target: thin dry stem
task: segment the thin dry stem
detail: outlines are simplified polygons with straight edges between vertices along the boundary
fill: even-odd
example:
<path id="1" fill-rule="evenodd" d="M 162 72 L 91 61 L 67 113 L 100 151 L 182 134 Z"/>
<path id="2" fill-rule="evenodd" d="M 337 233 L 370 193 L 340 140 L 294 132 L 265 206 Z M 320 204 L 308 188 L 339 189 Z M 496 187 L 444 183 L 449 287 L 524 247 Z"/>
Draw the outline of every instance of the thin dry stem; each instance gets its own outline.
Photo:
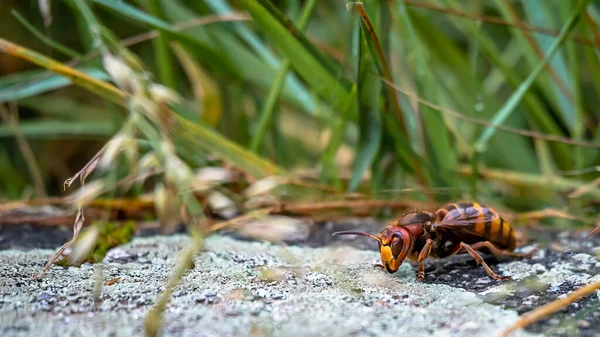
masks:
<path id="1" fill-rule="evenodd" d="M 212 15 L 198 18 L 187 22 L 174 25 L 172 29 L 179 31 L 198 26 L 221 22 L 244 21 L 253 20 L 247 13 L 237 12 L 219 15 Z M 121 41 L 121 46 L 129 46 L 150 40 L 158 37 L 158 31 L 153 30 L 127 38 Z"/>
<path id="2" fill-rule="evenodd" d="M 600 216 L 598 216 L 596 224 L 596 228 L 591 231 L 584 239 L 584 240 L 591 236 L 600 231 Z"/>
<path id="3" fill-rule="evenodd" d="M 500 131 L 511 133 L 527 137 L 578 146 L 590 148 L 600 149 L 600 143 L 576 140 L 565 137 L 546 134 L 539 132 L 522 129 L 508 127 L 500 125 L 495 125 L 487 121 L 469 117 L 464 114 L 452 109 L 446 108 L 421 98 L 415 93 L 403 89 L 385 79 L 381 78 L 382 81 L 404 95 L 418 102 L 435 110 L 456 118 L 464 120 L 471 123 L 493 128 Z"/>
<path id="4" fill-rule="evenodd" d="M 516 11 L 510 2 L 506 0 L 502 0 L 504 5 L 508 10 L 517 28 L 521 30 L 524 36 L 528 43 L 534 51 L 540 62 L 544 59 L 544 53 L 539 46 L 532 35 L 527 30 L 523 28 L 524 24 L 520 20 Z M 557 73 L 551 63 L 547 63 L 546 67 L 552 79 L 567 98 L 571 104 L 575 103 L 574 97 L 570 90 L 564 82 Z"/>
<path id="5" fill-rule="evenodd" d="M 597 188 L 600 184 L 600 177 L 595 178 L 593 181 L 586 185 L 582 186 L 574 191 L 570 194 L 567 196 L 570 198 L 577 198 L 587 193 L 592 190 Z"/>
<path id="6" fill-rule="evenodd" d="M 11 104 L 8 110 L 2 105 L 0 105 L 0 116 L 7 121 L 11 128 L 24 159 L 33 181 L 35 193 L 38 198 L 42 198 L 46 197 L 44 185 L 45 186 L 40 169 L 34 154 L 26 138 L 21 131 L 19 125 L 19 117 L 16 104 Z"/>
<path id="7" fill-rule="evenodd" d="M 393 77 L 390 65 L 387 59 L 378 37 L 375 31 L 372 23 L 364 6 L 361 2 L 353 2 L 348 4 L 353 5 L 355 10 L 360 16 L 368 35 L 370 38 L 374 46 L 382 68 L 383 75 L 389 82 L 393 82 Z M 409 134 L 402 108 L 399 101 L 398 97 L 392 88 L 388 87 L 386 92 L 387 92 L 388 99 L 395 111 L 396 119 L 398 122 L 400 128 L 407 137 Z M 420 164 L 414 166 L 417 178 L 421 184 L 425 187 L 429 185 L 428 180 Z"/>
<path id="8" fill-rule="evenodd" d="M 514 214 L 508 217 L 514 220 L 524 221 L 529 220 L 535 220 L 545 218 L 554 217 L 568 219 L 572 220 L 585 221 L 585 218 L 573 215 L 563 211 L 549 208 L 549 209 L 538 210 L 534 211 L 525 212 Z"/>
<path id="9" fill-rule="evenodd" d="M 208 231 L 211 232 L 217 231 L 226 228 L 236 226 L 256 218 L 256 217 L 268 215 L 271 210 L 269 209 L 263 209 L 255 211 L 250 213 L 239 216 L 229 220 L 220 222 L 215 224 L 210 227 Z"/>
<path id="10" fill-rule="evenodd" d="M 544 176 L 533 174 L 517 172 L 505 170 L 493 169 L 481 167 L 477 169 L 478 176 L 485 179 L 500 181 L 506 185 L 519 186 L 533 186 L 538 188 L 542 188 L 559 192 L 568 192 L 586 185 L 585 182 L 568 179 L 558 176 Z M 459 168 L 459 173 L 466 175 L 473 175 L 473 168 L 469 165 L 464 165 Z M 592 189 L 586 192 L 585 195 L 592 198 L 600 199 L 600 191 Z"/>
<path id="11" fill-rule="evenodd" d="M 192 233 L 192 241 L 188 247 L 184 248 L 181 252 L 172 276 L 169 281 L 154 307 L 150 309 L 145 319 L 144 324 L 145 335 L 149 337 L 159 336 L 162 325 L 162 315 L 171 298 L 172 293 L 181 281 L 185 273 L 192 265 L 193 259 L 202 248 L 203 246 L 203 237 L 198 233 Z"/>
<path id="12" fill-rule="evenodd" d="M 59 248 L 57 252 L 53 255 L 49 261 L 40 272 L 32 277 L 32 279 L 36 279 L 42 276 L 61 255 L 69 247 L 76 241 L 85 221 L 82 205 L 79 204 L 73 227 L 73 235 L 72 239 Z M 64 187 L 70 186 L 75 179 L 79 178 L 82 186 L 83 186 L 88 175 L 93 172 L 101 158 L 102 154 L 106 148 L 106 144 L 84 167 L 72 177 L 65 180 Z"/>
<path id="13" fill-rule="evenodd" d="M 522 315 L 515 323 L 501 332 L 497 337 L 507 337 L 512 333 L 520 329 L 522 329 L 556 312 L 562 308 L 578 300 L 578 299 L 588 295 L 599 289 L 600 289 L 600 280 L 582 287 L 569 294 L 564 298 L 559 299 L 542 306 Z"/>
<path id="14" fill-rule="evenodd" d="M 81 206 L 78 210 L 73 229 L 74 233 L 72 239 L 59 248 L 55 254 L 51 258 L 40 272 L 32 277 L 32 279 L 36 279 L 42 276 L 52 265 L 62 254 L 63 252 L 75 242 L 84 223 L 85 219 Z"/>
<path id="15" fill-rule="evenodd" d="M 448 8 L 443 8 L 432 4 L 411 0 L 403 0 L 405 4 L 411 6 L 439 12 L 446 14 L 483 22 L 491 24 L 509 27 L 541 34 L 556 37 L 561 33 L 557 30 L 534 26 L 522 23 L 518 25 L 508 22 L 498 17 L 464 12 Z M 600 40 L 593 41 L 583 37 L 575 36 L 570 36 L 566 38 L 576 43 L 600 47 Z"/>
<path id="16" fill-rule="evenodd" d="M 75 179 L 79 178 L 82 186 L 85 184 L 85 180 L 89 174 L 90 174 L 94 171 L 98 164 L 104 151 L 106 150 L 106 144 L 84 167 L 73 176 L 65 180 L 63 185 L 64 189 L 71 186 Z"/>
<path id="17" fill-rule="evenodd" d="M 229 14 L 217 15 L 211 15 L 195 19 L 188 22 L 174 25 L 173 28 L 176 31 L 180 31 L 188 28 L 215 23 L 237 21 L 252 20 L 247 14 L 241 13 L 227 13 Z M 155 38 L 158 36 L 158 32 L 153 30 L 129 37 L 121 41 L 121 46 L 125 47 L 141 43 Z M 73 67 L 84 61 L 87 61 L 100 55 L 100 51 L 96 51 L 86 54 L 83 58 L 77 59 L 72 59 L 63 64 L 69 67 Z M 48 71 L 31 81 L 40 81 L 53 75 L 54 72 Z M 29 85 L 32 82 L 23 83 L 23 86 Z M 20 87 L 19 85 L 13 87 L 16 89 Z"/>

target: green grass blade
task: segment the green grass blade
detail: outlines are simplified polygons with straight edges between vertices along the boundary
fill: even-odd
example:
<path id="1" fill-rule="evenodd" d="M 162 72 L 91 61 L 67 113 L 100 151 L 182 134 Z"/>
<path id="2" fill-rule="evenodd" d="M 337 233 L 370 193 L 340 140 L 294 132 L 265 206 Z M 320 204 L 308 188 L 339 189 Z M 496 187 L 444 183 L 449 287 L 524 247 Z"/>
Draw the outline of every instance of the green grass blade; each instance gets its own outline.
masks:
<path id="1" fill-rule="evenodd" d="M 350 81 L 339 73 L 338 67 L 322 56 L 318 50 L 284 15 L 267 0 L 241 0 L 240 2 L 254 18 L 256 22 L 289 59 L 292 66 L 296 71 L 320 97 L 339 108 L 345 105 L 352 85 Z"/>
<path id="2" fill-rule="evenodd" d="M 271 87 L 276 70 L 267 65 L 251 53 L 232 36 L 225 31 L 219 30 L 215 31 L 211 30 L 218 27 L 192 27 L 183 32 L 177 31 L 169 24 L 125 3 L 105 0 L 92 0 L 107 9 L 130 20 L 168 33 L 169 38 L 177 41 L 192 54 L 205 62 L 206 67 L 210 67 L 216 75 L 226 75 L 237 81 L 243 80 L 257 86 L 266 91 Z M 164 8 L 165 14 L 170 20 L 187 21 L 197 18 L 184 7 L 176 1 L 172 0 Z M 286 87 L 283 92 L 283 97 L 287 102 L 300 107 L 306 108 L 301 96 Z M 314 113 L 313 109 L 306 112 Z"/>
<path id="3" fill-rule="evenodd" d="M 358 52 L 358 67 L 357 94 L 359 110 L 359 137 L 352 169 L 351 177 L 348 188 L 349 193 L 355 191 L 359 186 L 365 171 L 372 165 L 376 157 L 380 147 L 383 133 L 380 113 L 382 84 L 378 76 L 373 75 L 377 72 L 376 66 L 370 57 L 370 52 L 364 43 L 362 35 L 359 30 L 357 36 Z"/>
<path id="4" fill-rule="evenodd" d="M 429 180 L 422 167 L 423 162 L 413 150 L 408 139 L 408 132 L 406 118 L 400 106 L 397 94 L 392 86 L 386 85 L 384 89 L 386 94 L 386 110 L 390 110 L 396 112 L 391 116 L 383 116 L 387 122 L 386 127 L 388 131 L 396 141 L 397 145 L 396 151 L 399 156 L 399 160 L 405 168 L 410 167 L 409 172 L 415 174 L 421 185 L 428 186 Z M 360 16 L 361 35 L 380 77 L 384 79 L 389 83 L 394 83 L 390 66 L 386 59 L 384 50 L 375 31 L 375 29 L 364 6 L 360 3 L 353 3 L 354 9 Z"/>
<path id="5" fill-rule="evenodd" d="M 563 50 L 558 50 L 546 66 L 546 72 L 542 73 L 536 83 L 540 90 L 544 92 L 546 97 L 553 102 L 559 117 L 571 132 L 574 127 L 575 114 L 571 106 L 575 105 L 573 94 L 573 81 L 566 66 L 565 57 Z M 529 62 L 532 68 L 541 60 L 552 44 L 554 37 L 535 34 L 522 30 L 512 30 L 513 34 L 522 45 L 521 49 Z M 523 2 L 523 6 L 526 16 L 526 21 L 534 25 L 544 26 L 549 28 L 558 26 L 556 14 L 559 10 L 553 2 L 533 0 Z M 510 3 L 505 0 L 498 4 L 504 16 L 510 21 L 515 21 L 516 11 Z M 570 13 L 572 5 L 562 1 L 565 6 L 566 14 Z"/>
<path id="6" fill-rule="evenodd" d="M 361 30 L 373 60 L 374 60 L 378 73 L 390 83 L 395 83 L 392 75 L 391 68 L 388 62 L 374 27 L 365 8 L 362 3 L 358 2 L 353 4 L 356 11 L 361 16 Z M 404 115 L 398 100 L 397 94 L 391 86 L 385 86 L 387 96 L 388 104 L 394 111 L 400 127 L 404 134 L 408 135 L 407 127 Z"/>
<path id="7" fill-rule="evenodd" d="M 72 49 L 62 44 L 51 39 L 34 27 L 34 25 L 29 22 L 17 11 L 13 9 L 11 12 L 14 17 L 31 33 L 37 38 L 44 43 L 50 47 L 63 54 L 67 56 L 78 60 L 82 59 L 83 55 Z"/>
<path id="8" fill-rule="evenodd" d="M 72 68 L 66 66 L 61 63 L 54 60 L 34 51 L 12 43 L 4 39 L 0 38 L 0 51 L 29 61 L 54 72 L 69 79 L 73 83 L 99 95 L 112 102 L 122 104 L 125 94 L 115 87 L 107 83 L 94 78 L 89 75 Z"/>
<path id="9" fill-rule="evenodd" d="M 255 152 L 258 152 L 260 145 L 261 145 L 267 130 L 272 123 L 272 120 L 276 103 L 279 97 L 284 84 L 284 81 L 289 70 L 290 62 L 288 58 L 285 58 L 281 64 L 280 68 L 277 73 L 275 80 L 267 97 L 267 100 L 261 111 L 258 126 L 255 134 L 250 145 L 250 149 Z M 307 26 L 317 0 L 309 0 L 304 6 L 302 13 L 298 22 L 298 27 L 300 31 L 304 31 Z"/>
<path id="10" fill-rule="evenodd" d="M 347 130 L 347 126 L 349 118 L 350 112 L 355 105 L 356 95 L 356 85 L 351 91 L 346 101 L 347 106 L 342 108 L 341 115 L 334 125 L 331 128 L 332 134 L 321 159 L 322 166 L 321 175 L 321 180 L 324 182 L 333 182 L 334 187 L 337 189 L 341 188 L 339 177 L 335 161 L 335 157 L 342 143 Z"/>
<path id="11" fill-rule="evenodd" d="M 26 138 L 65 138 L 69 137 L 84 138 L 108 138 L 115 134 L 118 130 L 119 126 L 112 122 L 100 121 L 84 121 L 70 122 L 47 120 L 39 121 L 24 121 L 19 124 L 19 130 Z M 13 136 L 13 132 L 8 124 L 2 124 L 0 127 L 0 138 Z"/>
<path id="12" fill-rule="evenodd" d="M 161 83 L 170 88 L 177 89 L 176 82 L 176 78 L 174 66 L 173 56 L 170 51 L 168 37 L 165 33 L 161 31 L 158 36 L 153 42 L 156 59 L 156 65 Z M 164 18 L 160 0 L 149 0 L 148 5 L 151 14 L 163 20 Z"/>
<path id="13" fill-rule="evenodd" d="M 568 43 L 565 45 L 566 51 L 565 56 L 567 64 L 559 69 L 564 69 L 561 73 L 562 77 L 567 77 L 571 82 L 573 101 L 568 112 L 568 116 L 572 116 L 571 135 L 574 139 L 583 139 L 585 131 L 585 124 L 584 117 L 585 115 L 582 88 L 581 68 L 579 51 L 583 48 L 573 43 Z M 589 151 L 583 148 L 578 147 L 574 149 L 573 155 L 575 168 L 583 168 L 584 159 Z M 571 6 L 565 2 L 558 2 L 561 12 L 568 13 Z M 584 33 L 584 24 L 583 20 L 576 28 L 575 32 Z"/>
<path id="14" fill-rule="evenodd" d="M 217 153 L 225 159 L 256 177 L 262 177 L 275 174 L 284 174 L 283 170 L 270 162 L 243 148 L 214 131 L 200 124 L 196 124 L 176 114 L 176 122 L 173 126 L 175 137 L 207 151 Z M 106 99 L 124 107 L 127 94 L 110 84 L 98 80 L 29 49 L 12 43 L 0 38 L 0 51 L 32 62 L 71 79 L 73 83 L 82 87 Z"/>
<path id="15" fill-rule="evenodd" d="M 238 145 L 211 129 L 200 124 L 197 124 L 183 118 L 178 117 L 173 129 L 174 134 L 176 134 L 178 139 L 186 142 L 189 146 L 204 150 L 208 153 L 216 153 L 220 155 L 225 159 L 235 166 L 240 168 L 247 172 L 256 178 L 262 178 L 273 175 L 282 175 L 286 172 L 273 163 Z"/>
<path id="16" fill-rule="evenodd" d="M 191 46 L 201 54 L 206 61 L 214 65 L 215 68 L 221 70 L 228 70 L 233 69 L 229 58 L 219 54 L 207 43 L 191 35 L 180 32 L 176 30 L 168 23 L 144 12 L 135 7 L 123 2 L 104 0 L 91 0 L 94 2 L 118 14 L 136 22 L 144 24 L 167 34 L 168 37 L 182 43 L 185 46 Z"/>
<path id="17" fill-rule="evenodd" d="M 427 150 L 428 156 L 431 160 L 430 165 L 433 169 L 432 175 L 439 186 L 447 186 L 452 187 L 456 186 L 457 178 L 456 174 L 458 163 L 455 154 L 455 150 L 450 140 L 450 136 L 442 114 L 438 113 L 432 109 L 424 106 L 422 110 L 423 129 L 428 131 L 424 132 L 427 142 Z M 413 23 L 413 19 L 410 14 L 406 9 L 404 4 L 402 4 L 404 16 L 402 23 L 410 41 L 412 41 L 411 49 L 415 50 L 416 55 L 417 73 L 415 77 L 417 78 L 417 88 L 422 94 L 422 98 L 434 103 L 438 102 L 438 92 L 439 81 L 436 80 L 432 71 L 429 65 L 431 62 L 430 57 L 423 47 L 424 43 L 418 40 Z"/>
<path id="18" fill-rule="evenodd" d="M 248 27 L 248 25 L 240 22 L 233 22 L 232 25 L 235 31 L 239 34 L 242 39 L 248 43 L 254 51 L 270 65 L 277 69 L 281 69 L 283 61 L 280 62 L 274 54 L 264 44 Z M 288 73 L 285 79 L 285 85 L 293 92 L 297 95 L 299 102 L 303 105 L 305 110 L 310 111 L 315 111 L 316 107 L 316 104 L 314 99 L 304 86 L 293 73 Z M 226 1 L 220 0 L 215 0 L 211 1 L 207 1 L 207 5 L 213 9 L 217 13 L 222 14 L 229 13 L 233 11 Z"/>
<path id="19" fill-rule="evenodd" d="M 25 81 L 21 84 L 15 84 L 11 86 L 2 88 L 0 85 L 0 104 L 6 102 L 19 100 L 61 88 L 71 85 L 71 81 L 67 78 L 62 76 L 52 75 L 39 80 L 35 80 L 31 82 Z M 95 68 L 79 68 L 80 72 L 98 80 L 108 80 L 109 76 L 103 70 Z"/>
<path id="20" fill-rule="evenodd" d="M 545 68 L 549 61 L 565 40 L 589 2 L 589 0 L 582 0 L 577 5 L 575 9 L 561 30 L 560 34 L 549 49 L 544 58 L 536 67 L 524 82 L 520 85 L 518 89 L 499 110 L 491 121 L 491 125 L 498 125 L 503 123 L 514 110 L 539 75 Z M 478 140 L 475 147 L 478 152 L 484 152 L 488 142 L 495 132 L 495 128 L 487 127 Z"/>
<path id="21" fill-rule="evenodd" d="M 413 26 L 431 57 L 429 64 L 439 83 L 438 94 L 445 106 L 452 107 L 470 116 L 482 119 L 489 119 L 492 115 L 501 105 L 497 100 L 497 94 L 487 92 L 481 89 L 475 94 L 480 95 L 480 105 L 473 106 L 473 94 L 463 88 L 473 88 L 472 67 L 468 55 L 457 41 L 444 34 L 439 34 L 440 30 L 446 28 L 435 25 L 433 20 L 420 14 L 414 8 L 409 8 L 412 18 Z M 534 172 L 538 170 L 532 146 L 528 139 L 516 135 L 500 134 L 490 140 L 490 151 L 482 157 L 487 165 L 496 167 Z M 453 19 L 451 22 L 470 39 L 479 34 L 480 38 L 479 44 L 482 52 L 490 53 L 485 44 L 487 35 L 477 33 L 477 27 L 475 22 Z M 470 138 L 481 127 L 455 120 L 450 120 L 453 124 L 450 128 L 459 131 L 469 142 L 474 143 Z M 522 115 L 515 115 L 506 122 L 513 127 L 523 127 L 524 119 Z M 462 156 L 473 156 L 472 146 L 464 148 L 469 152 L 461 152 Z M 464 5 L 463 1 L 447 1 L 450 6 Z M 491 56 L 497 56 L 501 54 L 497 53 Z"/>
<path id="22" fill-rule="evenodd" d="M 100 28 L 97 20 L 92 11 L 84 0 L 66 0 L 65 2 L 70 6 L 75 13 L 82 36 L 87 46 L 88 52 L 96 50 L 103 46 Z"/>
<path id="23" fill-rule="evenodd" d="M 481 157 L 490 165 L 533 172 L 538 171 L 538 167 L 533 150 L 528 140 L 512 135 L 500 134 L 490 140 L 490 152 Z M 452 22 L 460 29 L 465 30 L 467 35 L 478 34 L 479 42 L 482 53 L 495 69 L 504 76 L 503 81 L 516 89 L 524 80 L 513 64 L 518 61 L 517 56 L 522 54 L 522 49 L 518 43 L 510 43 L 506 48 L 515 48 L 515 52 L 508 50 L 503 54 L 488 34 L 479 34 L 475 30 L 479 29 L 476 23 L 457 20 Z M 524 114 L 514 114 L 504 123 L 517 127 L 525 127 L 525 120 L 529 121 L 534 127 L 548 134 L 561 135 L 561 130 L 554 120 L 548 117 L 544 103 L 535 92 L 529 90 L 524 97 Z M 497 88 L 489 88 L 485 86 L 481 92 L 483 107 L 478 113 L 479 118 L 489 119 L 502 106 L 495 99 L 498 95 Z M 565 144 L 553 143 L 550 146 L 557 161 L 564 164 L 563 168 L 568 168 L 571 161 L 569 149 Z M 449 2 L 453 9 L 464 11 L 463 2 L 453 0 Z M 464 107 L 465 111 L 473 107 Z"/>

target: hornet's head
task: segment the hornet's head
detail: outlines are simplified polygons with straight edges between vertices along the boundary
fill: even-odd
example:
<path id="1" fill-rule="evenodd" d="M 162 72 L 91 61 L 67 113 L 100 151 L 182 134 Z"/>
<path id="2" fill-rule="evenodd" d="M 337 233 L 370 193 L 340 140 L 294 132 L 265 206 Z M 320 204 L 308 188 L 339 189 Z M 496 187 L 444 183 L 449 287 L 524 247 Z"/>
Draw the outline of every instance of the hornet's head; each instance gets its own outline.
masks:
<path id="1" fill-rule="evenodd" d="M 332 233 L 333 236 L 342 235 L 358 235 L 368 237 L 378 241 L 382 265 L 384 266 L 389 273 L 395 273 L 399 268 L 411 249 L 412 243 L 412 235 L 406 228 L 393 225 L 391 225 L 380 232 L 379 236 L 372 235 L 367 233 L 354 231 L 345 231 Z"/>

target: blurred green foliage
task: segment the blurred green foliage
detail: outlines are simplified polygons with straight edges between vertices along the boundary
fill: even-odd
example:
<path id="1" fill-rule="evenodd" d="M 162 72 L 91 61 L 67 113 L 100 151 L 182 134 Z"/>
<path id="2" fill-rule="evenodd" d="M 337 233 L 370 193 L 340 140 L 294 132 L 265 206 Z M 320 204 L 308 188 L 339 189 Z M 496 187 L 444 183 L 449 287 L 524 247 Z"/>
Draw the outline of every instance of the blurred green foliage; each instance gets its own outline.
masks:
<path id="1" fill-rule="evenodd" d="M 185 0 L 85 1 L 94 12 L 81 11 L 78 0 L 52 2 L 52 23 L 46 27 L 36 1 L 0 0 L 0 21 L 0 37 L 64 62 L 99 52 L 95 34 L 87 25 L 94 19 L 120 40 L 157 28 L 158 35 L 130 47 L 156 81 L 175 90 L 187 99 L 177 111 L 194 124 L 217 132 L 241 147 L 195 145 L 222 141 L 210 133 L 183 134 L 177 143 L 179 154 L 194 167 L 208 165 L 213 151 L 242 166 L 251 151 L 289 172 L 310 169 L 321 182 L 343 191 L 358 191 L 382 198 L 429 199 L 426 193 L 399 194 L 393 190 L 408 188 L 433 189 L 437 201 L 478 198 L 522 210 L 550 207 L 594 214 L 600 200 L 597 185 L 587 189 L 575 199 L 567 195 L 593 181 L 600 173 L 592 167 L 600 165 L 600 104 L 600 9 L 598 1 L 550 0 L 494 1 L 424 0 L 365 1 L 369 25 L 345 1 Z M 18 128 L 34 151 L 48 195 L 61 194 L 62 181 L 80 169 L 108 139 L 118 131 L 125 117 L 125 109 L 81 89 L 68 85 L 68 81 L 5 54 L 0 54 L 0 103 L 16 103 L 20 119 Z M 0 200 L 26 198 L 32 195 L 32 177 L 8 122 L 0 125 Z M 86 57 L 75 68 L 103 81 L 109 80 L 99 57 Z M 563 140 L 556 141 L 488 128 L 469 119 L 499 122 L 500 126 L 536 132 Z M 463 115 L 463 119 L 418 102 L 414 96 Z M 558 49 L 545 68 L 541 62 L 555 43 Z M 392 90 L 385 78 L 413 96 Z M 569 140 L 593 144 L 597 147 L 568 144 Z"/>

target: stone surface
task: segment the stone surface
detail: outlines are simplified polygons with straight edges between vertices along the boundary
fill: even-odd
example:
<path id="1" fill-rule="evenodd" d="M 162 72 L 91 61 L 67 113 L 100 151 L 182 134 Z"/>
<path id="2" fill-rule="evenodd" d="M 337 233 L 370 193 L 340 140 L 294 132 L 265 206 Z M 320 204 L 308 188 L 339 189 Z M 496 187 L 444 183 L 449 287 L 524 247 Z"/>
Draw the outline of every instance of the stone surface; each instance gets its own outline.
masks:
<path id="1" fill-rule="evenodd" d="M 237 240 L 223 236 L 212 236 L 207 241 L 206 251 L 195 258 L 194 269 L 187 272 L 181 285 L 175 291 L 165 314 L 163 336 L 492 336 L 515 321 L 519 314 L 564 295 L 581 285 L 596 280 L 600 264 L 596 258 L 597 242 L 591 241 L 581 245 L 566 237 L 561 241 L 563 252 L 543 248 L 531 260 L 492 262 L 492 268 L 501 274 L 513 276 L 513 281 L 503 283 L 489 279 L 483 270 L 466 256 L 427 263 L 425 283 L 415 283 L 415 267 L 406 262 L 394 275 L 372 267 L 379 255 L 371 250 L 360 250 L 348 246 L 352 241 L 339 241 L 322 248 L 277 245 Z M 144 316 L 166 284 L 179 251 L 188 242 L 185 235 L 176 236 L 138 238 L 129 244 L 113 249 L 104 260 L 104 280 L 120 279 L 112 285 L 103 286 L 98 304 L 93 301 L 94 266 L 86 264 L 79 268 L 54 267 L 40 280 L 32 281 L 28 278 L 37 272 L 52 254 L 53 250 L 0 250 L 0 336 L 142 336 Z M 516 336 L 600 336 L 600 298 L 595 295 L 584 299 Z"/>

